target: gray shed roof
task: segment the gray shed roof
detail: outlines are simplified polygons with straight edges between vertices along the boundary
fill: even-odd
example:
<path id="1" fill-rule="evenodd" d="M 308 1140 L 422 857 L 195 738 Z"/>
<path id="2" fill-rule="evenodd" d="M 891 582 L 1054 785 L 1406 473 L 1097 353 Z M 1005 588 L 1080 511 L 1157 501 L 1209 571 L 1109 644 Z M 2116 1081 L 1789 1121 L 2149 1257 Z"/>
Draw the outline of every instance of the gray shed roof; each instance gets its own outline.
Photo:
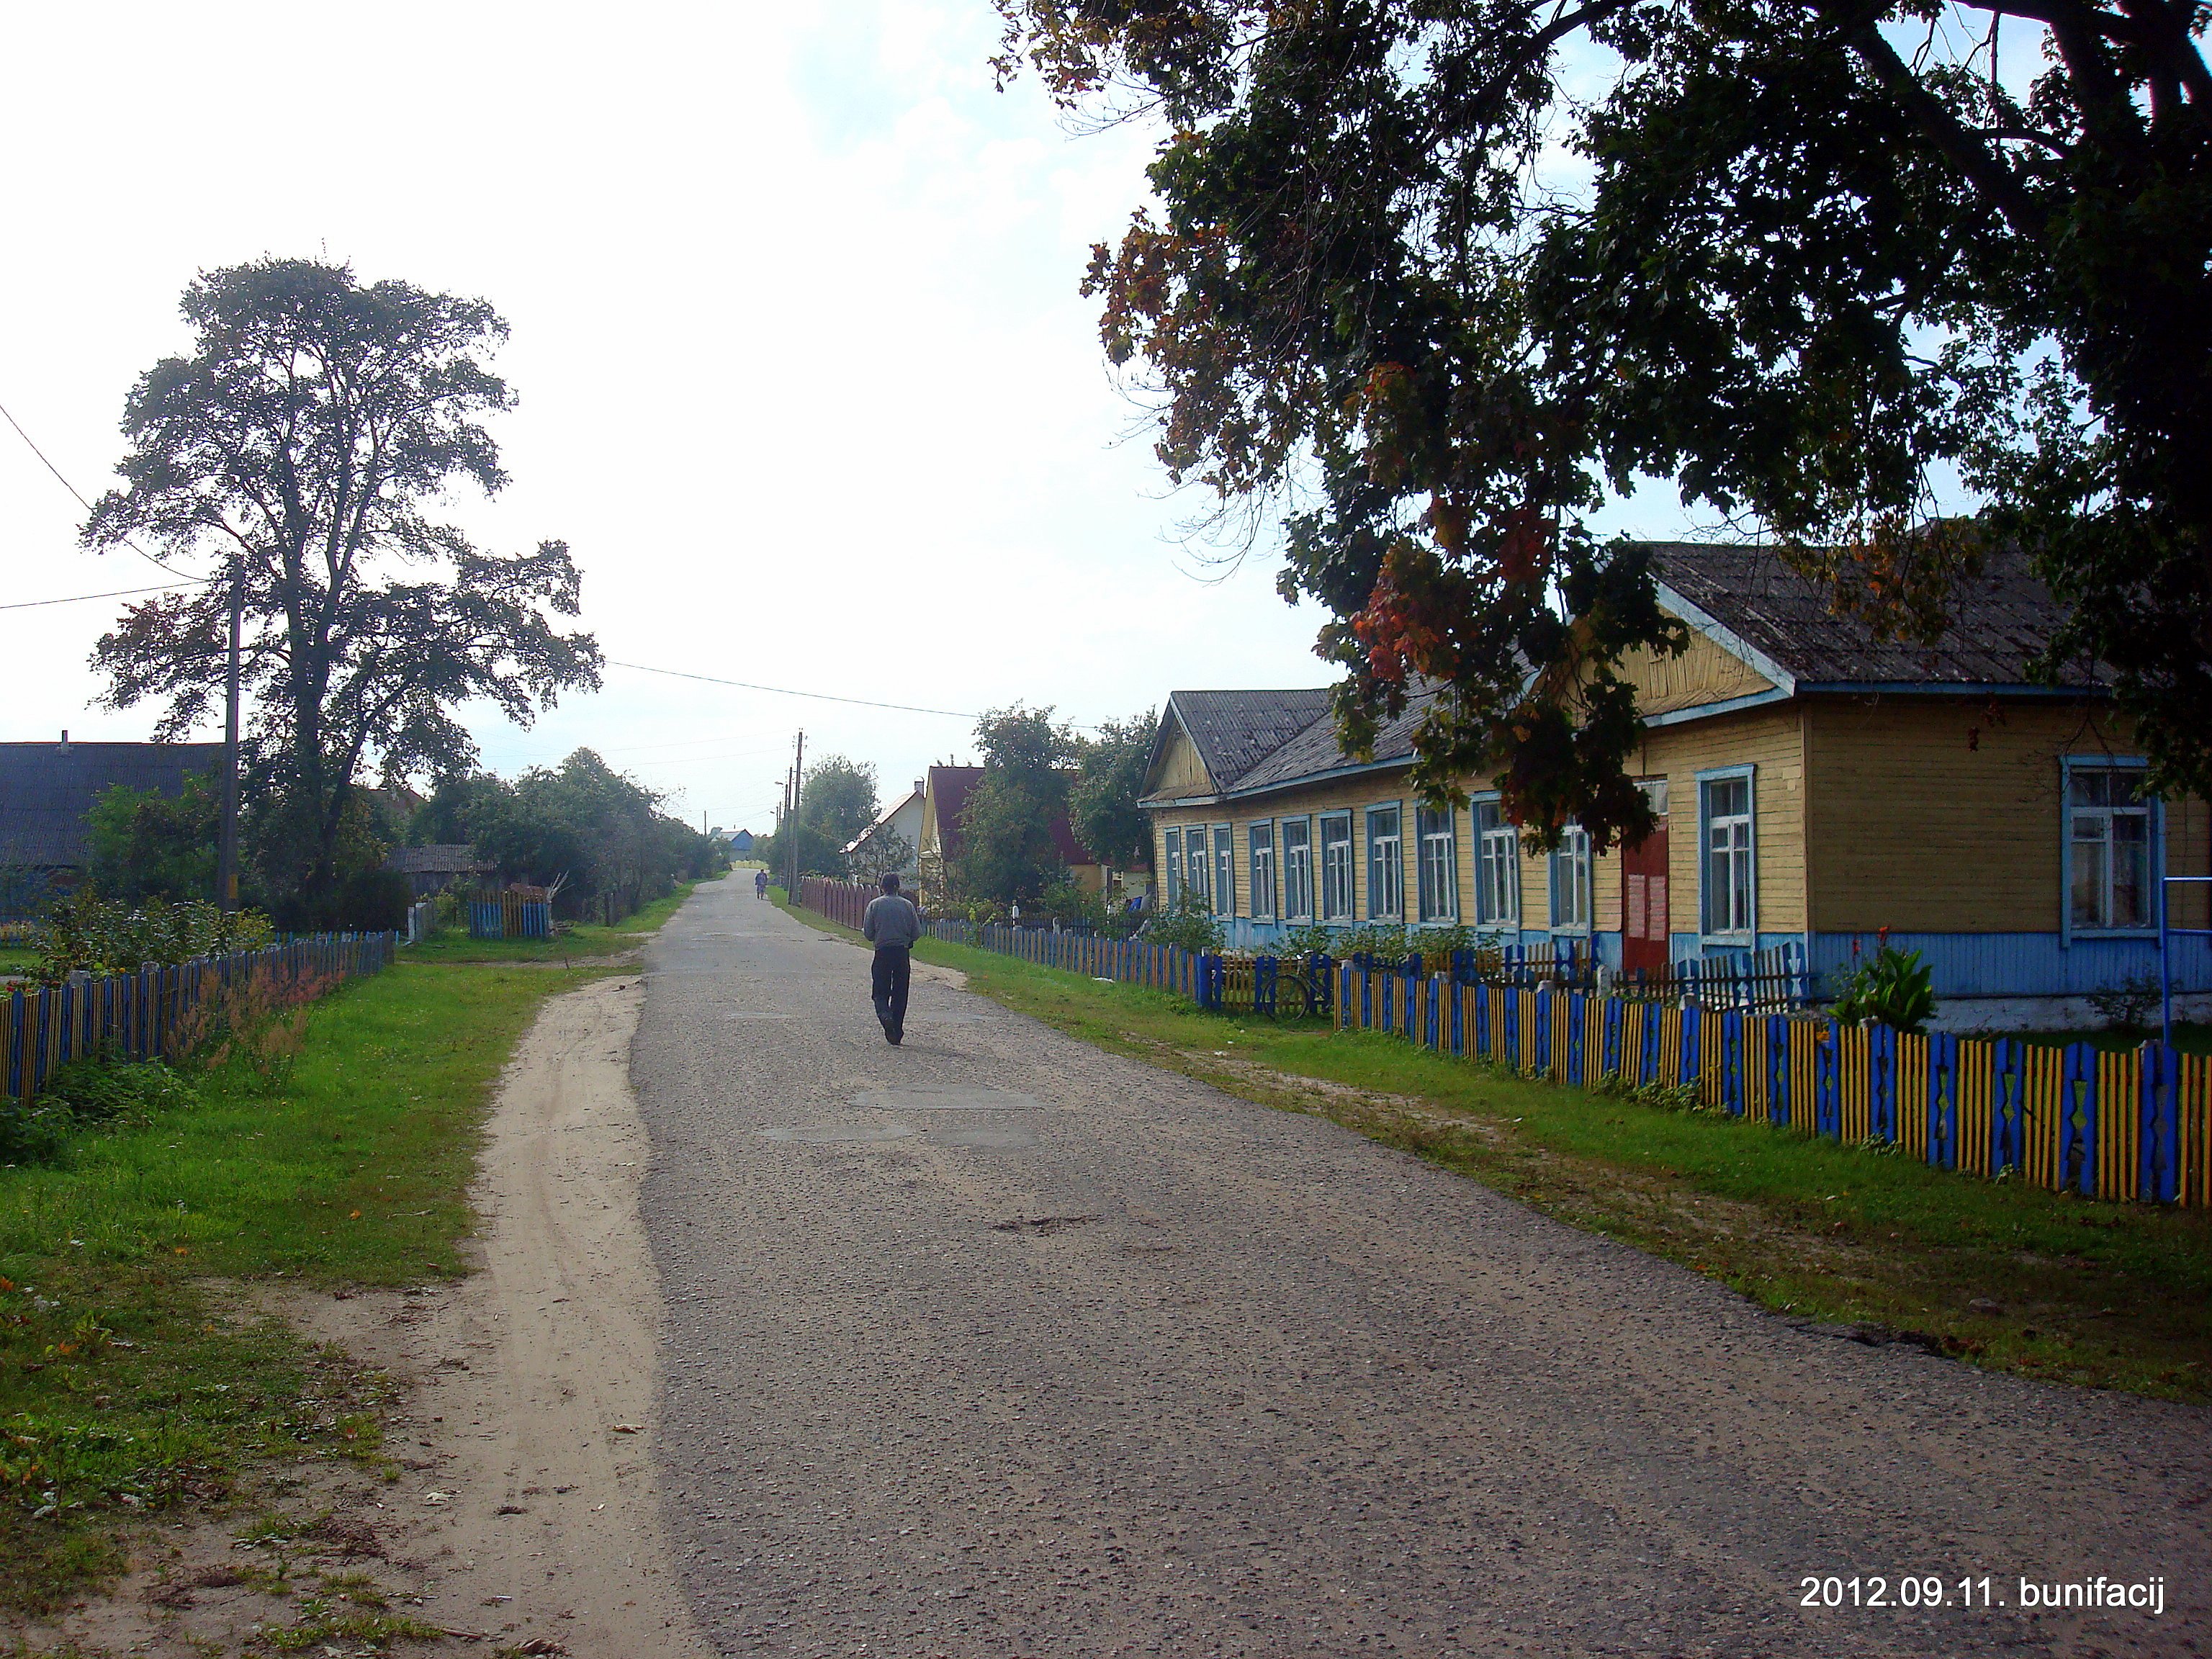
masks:
<path id="1" fill-rule="evenodd" d="M 221 764 L 221 744 L 49 743 L 0 743 L 0 862 L 51 867 L 82 868 L 89 862 L 88 836 L 82 820 L 98 795 L 117 784 L 175 797 L 189 772 L 212 773 Z"/>
<path id="2" fill-rule="evenodd" d="M 1226 787 L 1230 792 L 1241 793 L 1300 781 L 1348 767 L 1401 763 L 1412 760 L 1413 734 L 1440 693 L 1432 688 L 1409 696 L 1404 713 L 1378 727 L 1370 758 L 1355 762 L 1342 748 L 1333 714 L 1326 714 Z"/>
<path id="3" fill-rule="evenodd" d="M 1832 687 L 2023 687 L 2030 684 L 2028 664 L 2059 628 L 2065 613 L 2022 556 L 2010 552 L 1992 556 L 1981 576 L 1961 585 L 1954 598 L 1953 628 L 1932 645 L 1878 639 L 1863 623 L 1832 613 L 1826 588 L 1790 568 L 1772 549 L 1669 542 L 1652 545 L 1656 576 L 1663 586 L 1790 673 L 1801 690 Z M 2101 667 L 2087 664 L 2069 683 L 2083 689 L 2110 684 Z"/>
<path id="4" fill-rule="evenodd" d="M 491 871 L 497 866 L 482 856 L 472 845 L 447 843 L 393 848 L 387 852 L 384 867 L 400 873 L 418 874 L 475 873 Z"/>

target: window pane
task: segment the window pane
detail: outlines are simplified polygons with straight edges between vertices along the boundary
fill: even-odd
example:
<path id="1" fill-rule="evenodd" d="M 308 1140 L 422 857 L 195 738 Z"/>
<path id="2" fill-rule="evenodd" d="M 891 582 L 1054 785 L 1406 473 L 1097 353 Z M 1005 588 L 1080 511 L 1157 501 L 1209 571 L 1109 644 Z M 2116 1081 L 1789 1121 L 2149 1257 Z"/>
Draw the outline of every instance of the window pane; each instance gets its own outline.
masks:
<path id="1" fill-rule="evenodd" d="M 2114 812 L 2112 818 L 2112 902 L 2107 925 L 2115 927 L 2146 927 L 2152 924 L 2148 814 L 2136 810 Z"/>
<path id="2" fill-rule="evenodd" d="M 2105 900 L 2107 876 L 2106 819 L 2101 813 L 2075 813 L 2072 821 L 2070 911 L 2073 927 L 2095 929 L 2105 926 Z"/>

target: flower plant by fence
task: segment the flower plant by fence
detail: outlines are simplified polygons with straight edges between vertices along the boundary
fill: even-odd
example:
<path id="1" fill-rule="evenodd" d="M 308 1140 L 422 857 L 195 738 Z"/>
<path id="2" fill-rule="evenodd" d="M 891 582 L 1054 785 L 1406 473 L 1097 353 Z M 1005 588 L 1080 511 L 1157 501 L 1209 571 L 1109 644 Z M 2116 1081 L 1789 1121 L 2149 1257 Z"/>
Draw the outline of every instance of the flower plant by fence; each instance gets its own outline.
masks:
<path id="1" fill-rule="evenodd" d="M 254 986 L 261 1004 L 281 1007 L 328 990 L 347 979 L 374 974 L 392 963 L 398 936 L 386 932 L 317 936 L 175 965 L 149 965 L 137 973 L 74 976 L 66 984 L 15 989 L 0 1006 L 0 1080 L 8 1096 L 28 1102 L 59 1066 L 102 1052 L 136 1060 L 177 1057 L 209 1010 L 238 990 Z"/>
<path id="2" fill-rule="evenodd" d="M 1327 1014 L 1340 1029 L 1388 1033 L 1438 1053 L 1504 1066 L 1522 1075 L 1569 1085 L 1686 1091 L 1702 1107 L 1850 1144 L 1886 1144 L 1937 1167 L 2100 1198 L 2212 1207 L 2212 1057 L 2186 1055 L 2158 1041 L 2126 1052 L 1939 1034 L 1916 1036 L 1824 1018 L 1525 985 L 1468 982 L 1461 963 L 1444 972 L 1413 956 L 1401 964 L 1272 958 L 1242 959 L 1077 934 L 938 920 L 928 924 L 932 935 L 1064 970 L 1176 992 L 1207 1010 Z M 807 907 L 856 927 L 870 890 L 811 878 L 801 890 Z"/>

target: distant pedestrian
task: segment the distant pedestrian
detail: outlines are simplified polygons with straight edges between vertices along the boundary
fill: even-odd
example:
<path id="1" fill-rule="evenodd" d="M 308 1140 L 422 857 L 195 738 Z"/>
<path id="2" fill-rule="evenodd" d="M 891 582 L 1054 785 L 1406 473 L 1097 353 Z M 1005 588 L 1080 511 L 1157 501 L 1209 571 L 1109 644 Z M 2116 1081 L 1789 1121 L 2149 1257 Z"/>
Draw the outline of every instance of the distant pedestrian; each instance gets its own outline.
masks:
<path id="1" fill-rule="evenodd" d="M 757 900 L 766 900 L 769 885 L 769 876 L 765 869 L 757 871 L 755 883 Z"/>
<path id="2" fill-rule="evenodd" d="M 864 915 L 863 936 L 875 945 L 872 970 L 872 988 L 875 1009 L 888 1042 L 901 1044 L 910 983 L 910 951 L 923 930 L 918 908 L 900 892 L 900 878 L 895 872 L 881 878 L 882 893 L 869 902 Z"/>

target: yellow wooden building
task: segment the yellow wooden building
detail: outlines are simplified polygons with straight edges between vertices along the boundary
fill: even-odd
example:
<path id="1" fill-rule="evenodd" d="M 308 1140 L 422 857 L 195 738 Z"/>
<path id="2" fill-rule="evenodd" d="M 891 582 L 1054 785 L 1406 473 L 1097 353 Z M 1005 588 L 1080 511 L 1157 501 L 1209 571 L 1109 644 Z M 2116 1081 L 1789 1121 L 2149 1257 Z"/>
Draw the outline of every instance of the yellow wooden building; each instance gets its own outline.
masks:
<path id="1" fill-rule="evenodd" d="M 1164 900 L 1202 894 L 1239 945 L 1260 948 L 1305 925 L 1460 927 L 1518 945 L 1568 940 L 1626 970 L 1784 947 L 1828 980 L 1882 930 L 1933 963 L 1946 1026 L 1964 1029 L 2080 1023 L 2088 993 L 2156 975 L 2160 875 L 2206 873 L 2212 817 L 2197 799 L 2160 803 L 2141 793 L 2143 763 L 2094 666 L 2056 688 L 2030 682 L 2027 664 L 2058 620 L 2049 594 L 2018 564 L 2002 562 L 1961 594 L 1956 625 L 1935 647 L 1881 641 L 1829 611 L 1825 594 L 1759 549 L 1672 544 L 1656 550 L 1662 604 L 1690 628 L 1686 653 L 1630 663 L 1646 729 L 1634 766 L 1662 824 L 1644 845 L 1598 856 L 1572 828 L 1558 853 L 1526 854 L 1487 778 L 1465 779 L 1468 805 L 1432 811 L 1408 791 L 1411 741 L 1426 699 L 1380 732 L 1371 759 L 1352 759 L 1338 744 L 1324 690 L 1176 692 L 1170 699 L 1145 786 Z M 2212 953 L 2197 939 L 2172 944 L 2178 980 L 2200 1011 L 2212 996 Z M 2204 888 L 2173 888 L 2174 925 L 2204 926 Z"/>

